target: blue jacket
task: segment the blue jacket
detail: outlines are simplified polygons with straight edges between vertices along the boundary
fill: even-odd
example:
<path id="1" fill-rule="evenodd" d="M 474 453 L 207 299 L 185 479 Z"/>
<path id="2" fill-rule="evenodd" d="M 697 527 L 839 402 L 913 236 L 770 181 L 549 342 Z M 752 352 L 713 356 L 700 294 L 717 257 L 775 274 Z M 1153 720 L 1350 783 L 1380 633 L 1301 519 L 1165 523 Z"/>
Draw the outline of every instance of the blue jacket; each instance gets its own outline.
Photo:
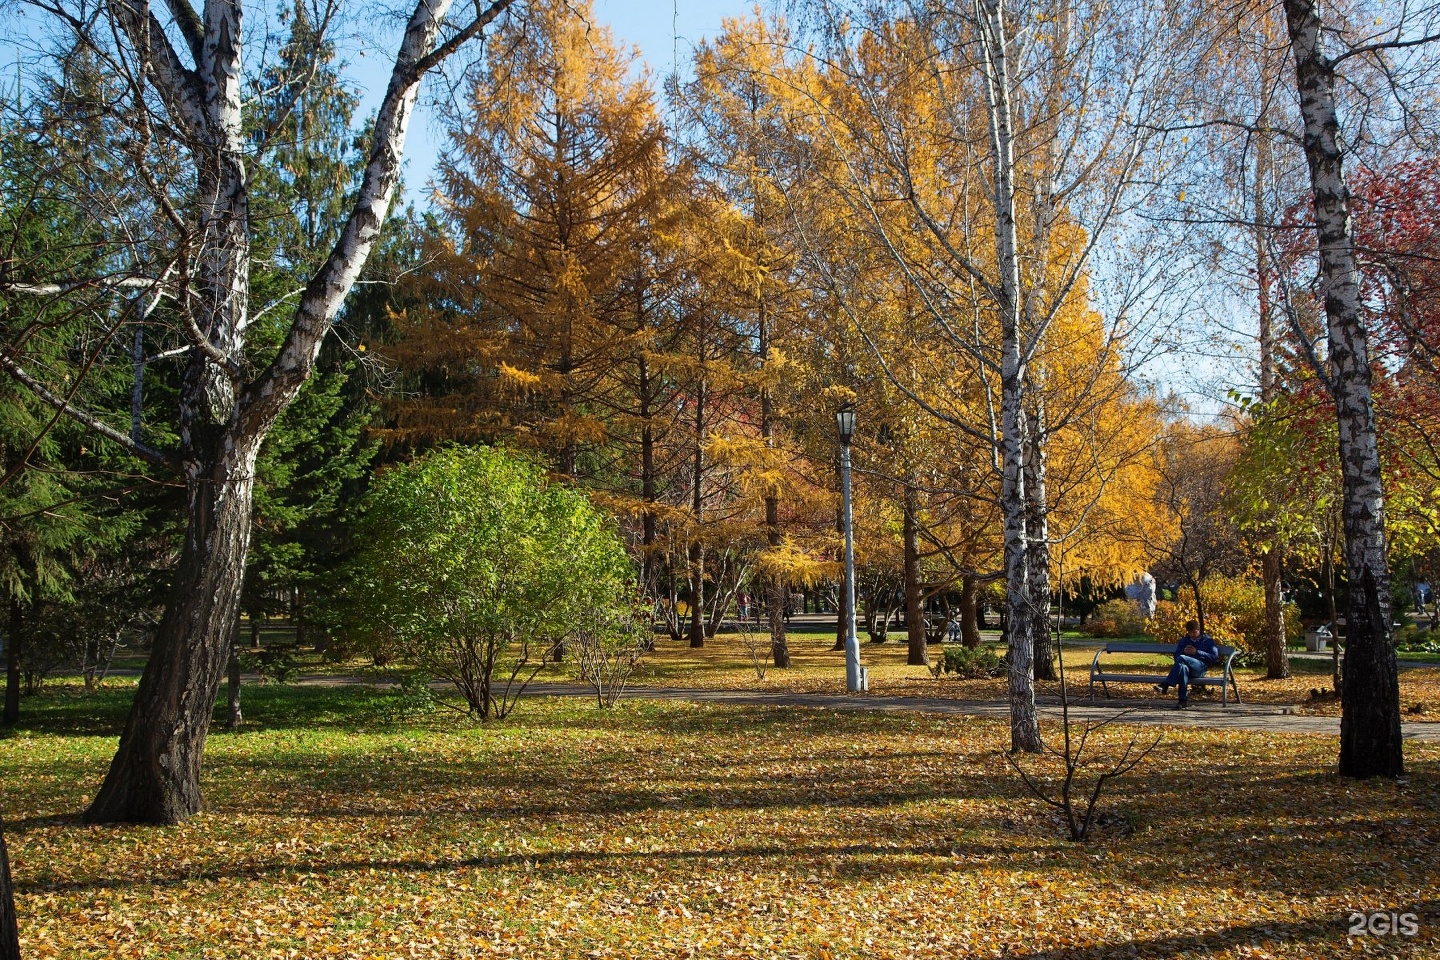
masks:
<path id="1" fill-rule="evenodd" d="M 1181 637 L 1174 652 L 1175 656 L 1185 655 L 1184 648 L 1188 645 L 1195 647 L 1197 653 L 1190 655 L 1211 666 L 1220 659 L 1220 651 L 1215 641 L 1203 632 L 1197 639 L 1191 640 L 1187 634 Z"/>

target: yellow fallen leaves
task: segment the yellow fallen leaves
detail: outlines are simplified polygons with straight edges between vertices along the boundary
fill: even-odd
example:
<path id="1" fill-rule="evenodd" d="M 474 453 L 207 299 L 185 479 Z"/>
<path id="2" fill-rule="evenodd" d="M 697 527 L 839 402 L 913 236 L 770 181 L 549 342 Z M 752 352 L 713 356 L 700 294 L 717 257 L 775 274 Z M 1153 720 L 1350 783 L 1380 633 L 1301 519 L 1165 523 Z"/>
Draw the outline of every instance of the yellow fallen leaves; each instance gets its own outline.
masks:
<path id="1" fill-rule="evenodd" d="M 73 820 L 103 771 L 113 739 L 56 732 L 0 740 L 0 768 L 26 957 L 211 958 L 613 957 L 988 958 L 1427 956 L 1440 951 L 1440 747 L 1410 743 L 1408 783 L 1351 783 L 1332 776 L 1334 738 L 1175 730 L 1152 762 L 1120 785 L 1101 809 L 1112 816 L 1090 845 L 1067 844 L 1049 811 L 1026 798 L 996 752 L 1009 738 L 1004 724 L 964 717 L 877 716 L 632 702 L 606 713 L 574 701 L 533 700 L 503 726 L 375 728 L 336 709 L 307 720 L 305 698 L 323 694 L 299 687 L 284 693 L 294 725 L 210 738 L 205 813 L 179 828 L 90 828 Z M 1346 938 L 1348 910 L 1420 909 L 1419 938 Z M 249 711 L 264 725 L 266 703 Z"/>

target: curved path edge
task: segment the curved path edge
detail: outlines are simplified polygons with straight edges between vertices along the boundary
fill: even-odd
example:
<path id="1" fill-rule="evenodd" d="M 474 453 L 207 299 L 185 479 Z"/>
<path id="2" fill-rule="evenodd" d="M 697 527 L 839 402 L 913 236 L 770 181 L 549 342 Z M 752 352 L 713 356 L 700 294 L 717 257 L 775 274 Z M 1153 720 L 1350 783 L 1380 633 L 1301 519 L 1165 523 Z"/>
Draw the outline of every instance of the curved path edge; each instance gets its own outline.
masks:
<path id="1" fill-rule="evenodd" d="M 1339 736 L 1339 717 L 1293 715 L 1274 705 L 1231 704 L 1223 707 L 1218 701 L 1193 703 L 1189 710 L 1174 710 L 1174 700 L 1157 698 L 1153 700 L 1126 700 L 1121 706 L 1072 701 L 1069 708 L 1072 721 L 1112 721 L 1126 724 Z M 637 686 L 626 689 L 626 698 L 676 700 L 737 706 L 802 707 L 849 711 L 904 712 L 1009 718 L 1008 702 L 859 694 L 832 694 Z M 573 684 L 540 683 L 531 685 L 526 694 L 548 696 L 596 696 L 592 688 Z M 1403 723 L 1403 736 L 1410 740 L 1440 742 L 1440 723 Z M 1058 722 L 1063 717 L 1059 698 L 1037 698 L 1040 716 Z"/>

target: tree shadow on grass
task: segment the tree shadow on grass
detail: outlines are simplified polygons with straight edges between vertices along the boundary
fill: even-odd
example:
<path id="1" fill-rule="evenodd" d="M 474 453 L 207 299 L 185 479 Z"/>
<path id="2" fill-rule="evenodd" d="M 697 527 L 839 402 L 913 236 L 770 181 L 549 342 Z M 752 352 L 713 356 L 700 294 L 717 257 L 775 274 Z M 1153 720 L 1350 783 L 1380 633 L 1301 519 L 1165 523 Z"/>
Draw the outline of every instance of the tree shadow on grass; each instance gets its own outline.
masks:
<path id="1" fill-rule="evenodd" d="M 216 756 L 208 763 L 207 808 L 213 812 L 329 817 L 480 815 L 511 818 L 544 817 L 568 813 L 631 814 L 655 811 L 722 810 L 762 810 L 800 806 L 845 809 L 885 808 L 947 800 L 1004 800 L 1024 796 L 1019 781 L 994 775 L 995 758 L 960 759 L 947 766 L 939 762 L 947 756 L 931 749 L 887 754 L 882 761 L 818 753 L 804 758 L 735 754 L 695 759 L 670 753 L 674 745 L 662 743 L 643 751 L 588 750 L 568 758 L 526 743 L 458 760 L 428 762 L 424 753 L 393 756 L 358 754 L 320 759 L 306 750 L 272 751 L 262 756 Z M 229 782 L 251 788 L 263 783 L 262 795 L 276 801 L 256 803 L 254 797 L 227 794 Z M 407 808 L 384 802 L 408 797 L 420 801 Z"/>
<path id="2" fill-rule="evenodd" d="M 82 737 L 119 735 L 134 696 L 134 686 L 106 687 L 86 692 L 81 685 L 51 684 L 21 700 L 21 710 L 18 724 L 6 730 L 4 736 L 8 739 L 28 733 L 52 736 L 78 736 Z"/>
<path id="3" fill-rule="evenodd" d="M 317 771 L 313 753 L 236 764 L 224 775 L 255 788 L 254 778 L 283 772 L 276 785 L 257 785 L 275 803 L 260 805 L 209 786 L 209 815 L 348 821 L 361 855 L 236 866 L 221 865 L 169 875 L 84 878 L 52 884 L 32 879 L 30 890 L 68 890 L 182 884 L 196 880 L 255 879 L 292 872 L 310 873 L 369 869 L 428 872 L 469 867 L 537 866 L 561 873 L 583 872 L 587 864 L 607 861 L 710 862 L 753 860 L 761 870 L 787 857 L 813 862 L 842 878 L 931 873 L 1045 861 L 1053 871 L 1084 877 L 1093 872 L 1092 856 L 1107 850 L 1125 858 L 1124 884 L 1167 896 L 1179 886 L 1205 889 L 1220 877 L 1227 888 L 1263 896 L 1303 889 L 1306 895 L 1344 896 L 1353 889 L 1384 890 L 1393 863 L 1407 845 L 1436 843 L 1424 823 L 1427 805 L 1414 801 L 1397 811 L 1381 787 L 1327 812 L 1332 819 L 1310 831 L 1275 823 L 1257 798 L 1270 784 L 1240 781 L 1221 794 L 1205 774 L 1170 775 L 1161 790 L 1116 795 L 1107 810 L 1158 832 L 1102 837 L 1089 844 L 1060 843 L 1061 831 L 1031 804 L 1022 806 L 1017 784 L 1010 796 L 996 796 L 996 780 L 977 769 L 959 776 L 938 775 L 893 781 L 779 782 L 757 771 L 746 778 L 718 778 L 686 770 L 700 788 L 664 781 L 650 788 L 583 777 L 575 764 L 545 764 L 533 760 L 506 769 L 507 780 L 477 780 L 474 770 L 456 764 L 395 766 L 356 790 L 354 770 Z M 402 821 L 418 824 L 413 841 L 419 845 L 477 836 L 476 825 L 495 824 L 487 833 L 526 837 L 525 822 L 538 823 L 560 813 L 607 830 L 638 814 L 718 815 L 747 811 L 798 809 L 810 816 L 836 814 L 857 842 L 847 845 L 766 844 L 639 852 L 554 851 L 455 858 L 368 857 L 363 849 L 368 833 Z M 1183 844 L 1164 834 L 1167 813 L 1195 802 L 1197 797 L 1213 797 L 1223 810 L 1189 825 Z M 992 801 L 962 820 L 936 820 L 936 801 Z M 9 825 L 13 833 L 78 826 L 78 817 L 23 818 Z M 1363 836 L 1361 845 L 1347 850 L 1316 839 L 1338 824 Z M 866 842 L 866 809 L 888 808 L 881 842 Z M 1301 789 L 1335 782 L 1331 775 L 1292 774 Z M 1395 831 L 1386 819 L 1414 819 L 1425 837 Z M 94 842 L 128 835 L 129 827 L 100 830 Z M 1038 953 L 1035 957 L 1107 957 L 1101 953 Z M 514 780 L 533 796 L 513 803 Z M 961 840 L 939 839 L 946 832 L 963 835 Z M 400 801 L 390 809 L 381 799 Z"/>
<path id="4" fill-rule="evenodd" d="M 370 685 L 322 686 L 276 685 L 245 686 L 242 701 L 247 723 L 244 732 L 298 728 L 380 733 L 419 728 L 440 722 L 440 717 L 406 717 L 398 710 L 402 702 L 396 689 Z M 108 687 L 86 692 L 78 685 L 51 685 L 23 700 L 20 722 L 8 735 L 23 733 L 60 737 L 119 736 L 135 695 L 134 686 Z M 221 689 L 212 721 L 212 734 L 224 736 L 227 713 L 226 692 Z"/>
<path id="5" fill-rule="evenodd" d="M 493 870 L 514 868 L 564 877 L 582 876 L 586 868 L 599 864 L 633 863 L 638 873 L 645 866 L 672 863 L 747 863 L 777 861 L 792 863 L 792 867 L 823 865 L 838 878 L 915 873 L 916 860 L 930 863 L 929 872 L 962 872 L 1002 856 L 1023 855 L 1027 850 L 1011 846 L 948 843 L 900 845 L 854 843 L 819 846 L 785 844 L 650 851 L 549 850 L 449 858 L 365 858 L 330 861 L 295 860 L 210 868 L 163 875 L 98 877 L 51 882 L 23 878 L 16 880 L 16 892 L 23 894 L 178 887 L 194 883 L 280 879 L 297 874 L 320 876 L 354 873 L 385 872 L 404 874 L 439 873 L 471 869 Z"/>

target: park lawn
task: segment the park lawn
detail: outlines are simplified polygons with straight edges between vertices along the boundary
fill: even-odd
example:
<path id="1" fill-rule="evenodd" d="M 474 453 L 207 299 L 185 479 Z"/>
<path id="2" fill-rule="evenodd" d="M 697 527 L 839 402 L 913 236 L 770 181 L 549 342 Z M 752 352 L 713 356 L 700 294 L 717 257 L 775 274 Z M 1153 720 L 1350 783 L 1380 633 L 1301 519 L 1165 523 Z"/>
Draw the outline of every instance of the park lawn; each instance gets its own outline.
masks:
<path id="1" fill-rule="evenodd" d="M 811 634 L 791 635 L 792 667 L 786 670 L 768 669 L 763 679 L 758 678 L 747 645 L 739 634 L 721 633 L 698 649 L 657 637 L 656 648 L 641 664 L 634 681 L 637 685 L 756 690 L 803 693 L 835 693 L 844 691 L 844 654 L 833 650 L 833 638 Z M 1005 677 L 965 680 L 952 676 L 934 677 L 924 666 L 907 666 L 907 645 L 894 635 L 884 644 L 861 642 L 861 658 L 869 671 L 870 691 L 878 695 L 987 700 L 1007 698 Z M 1311 690 L 1330 690 L 1329 661 L 1291 659 L 1292 676 L 1284 680 L 1265 680 L 1263 668 L 1240 668 L 1236 672 L 1243 702 L 1300 708 L 1305 713 L 1339 715 L 1339 703 L 1328 699 L 1312 703 Z M 1406 721 L 1440 721 L 1440 668 L 1406 668 L 1400 672 L 1401 702 Z M 1089 698 L 1088 677 L 1097 641 L 1088 646 L 1066 647 L 1064 660 L 1071 697 Z M 1136 667 L 1162 675 L 1168 666 L 1166 657 L 1116 654 L 1102 658 L 1110 671 Z M 1109 690 L 1116 699 L 1161 699 L 1161 695 L 1142 684 L 1115 684 Z M 1059 683 L 1037 682 L 1037 696 L 1059 698 Z M 932 661 L 943 655 L 940 646 L 931 646 Z M 1208 694 L 1219 700 L 1218 688 Z M 1004 648 L 989 644 L 1000 655 Z"/>
<path id="2" fill-rule="evenodd" d="M 80 826 L 75 817 L 102 777 L 129 691 L 121 687 L 86 696 L 66 687 L 25 702 L 26 724 L 0 741 L 5 809 L 25 957 L 830 957 L 1009 957 L 1013 958 L 1434 956 L 1440 927 L 1440 745 L 1408 743 L 1406 782 L 1345 782 L 1334 776 L 1335 738 L 1169 729 L 1159 751 L 1104 801 L 1105 823 L 1089 844 L 1067 843 L 1051 811 L 1025 793 L 1002 759 L 1006 725 L 972 718 L 724 707 L 634 700 L 604 712 L 573 698 L 525 700 L 509 721 L 476 727 L 447 715 L 397 719 L 398 696 L 359 688 L 288 687 L 252 691 L 245 733 L 212 733 L 207 754 L 205 812 L 179 828 Z M 1351 910 L 1417 910 L 1420 936 L 1345 938 Z M 1115 726 L 1113 748 L 1131 732 Z"/>

